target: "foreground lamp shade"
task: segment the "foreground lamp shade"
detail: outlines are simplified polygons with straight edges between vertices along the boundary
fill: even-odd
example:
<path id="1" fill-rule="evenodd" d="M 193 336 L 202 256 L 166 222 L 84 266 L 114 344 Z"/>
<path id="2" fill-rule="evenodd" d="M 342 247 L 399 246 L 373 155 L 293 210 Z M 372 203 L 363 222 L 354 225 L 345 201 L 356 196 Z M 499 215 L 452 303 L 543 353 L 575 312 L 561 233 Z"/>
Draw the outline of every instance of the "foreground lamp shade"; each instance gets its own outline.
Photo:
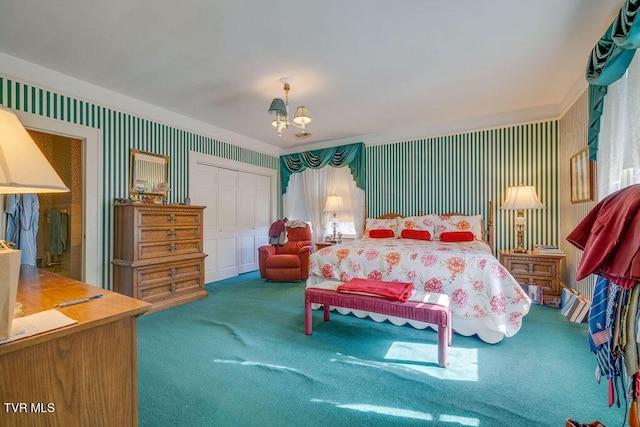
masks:
<path id="1" fill-rule="evenodd" d="M 55 193 L 68 192 L 68 189 L 13 112 L 0 107 L 0 194 L 49 193 Z M 0 339 L 6 339 L 11 335 L 13 316 L 15 308 L 20 269 L 21 251 L 10 249 L 5 242 L 0 241 Z"/>
<path id="2" fill-rule="evenodd" d="M 51 193 L 68 192 L 68 189 L 22 125 L 14 113 L 6 109 L 0 108 L 0 194 Z"/>
<path id="3" fill-rule="evenodd" d="M 523 253 L 528 251 L 523 247 L 523 237 L 526 220 L 524 216 L 524 209 L 542 209 L 544 206 L 539 199 L 534 186 L 516 186 L 507 188 L 507 195 L 502 205 L 502 209 L 509 210 L 516 210 L 517 214 L 515 220 L 517 239 L 517 246 L 511 251 Z"/>

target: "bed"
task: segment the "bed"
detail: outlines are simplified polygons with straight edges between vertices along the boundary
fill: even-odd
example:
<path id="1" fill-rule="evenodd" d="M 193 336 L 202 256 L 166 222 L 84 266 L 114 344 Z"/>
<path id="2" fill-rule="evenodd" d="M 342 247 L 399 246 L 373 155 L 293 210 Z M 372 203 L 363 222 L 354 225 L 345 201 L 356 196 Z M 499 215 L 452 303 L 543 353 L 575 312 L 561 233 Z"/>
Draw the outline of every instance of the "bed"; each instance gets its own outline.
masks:
<path id="1" fill-rule="evenodd" d="M 327 247 L 314 252 L 310 257 L 310 275 L 306 286 L 334 290 L 341 284 L 353 278 L 363 278 L 393 282 L 413 282 L 414 288 L 409 301 L 418 302 L 423 301 L 428 293 L 443 293 L 449 296 L 451 303 L 453 331 L 464 336 L 476 335 L 487 343 L 496 343 L 517 333 L 521 327 L 523 317 L 528 313 L 531 301 L 516 281 L 494 256 L 491 247 L 484 238 L 486 234 L 481 216 L 473 215 L 448 214 L 444 215 L 423 215 L 405 218 L 398 215 L 388 215 L 375 219 L 366 219 L 364 238 Z M 345 314 L 352 313 L 359 317 L 368 316 L 379 322 L 387 320 L 396 325 L 408 324 L 421 329 L 431 326 L 425 323 L 394 317 L 340 308 L 335 308 L 338 313 Z"/>

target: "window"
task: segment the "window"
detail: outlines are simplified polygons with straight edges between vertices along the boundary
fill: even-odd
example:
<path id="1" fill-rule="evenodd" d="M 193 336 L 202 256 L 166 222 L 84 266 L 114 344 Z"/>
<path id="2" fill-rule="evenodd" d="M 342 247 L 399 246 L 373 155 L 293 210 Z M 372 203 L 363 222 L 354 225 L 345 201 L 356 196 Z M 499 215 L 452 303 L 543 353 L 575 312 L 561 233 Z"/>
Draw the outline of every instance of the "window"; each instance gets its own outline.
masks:
<path id="1" fill-rule="evenodd" d="M 600 123 L 601 127 L 599 139 L 599 146 L 597 154 L 597 167 L 598 199 L 601 200 L 612 193 L 631 184 L 640 183 L 640 123 L 637 119 L 640 115 L 640 60 L 635 56 L 624 76 L 617 81 L 608 86 L 607 95 L 604 101 L 604 108 Z"/>

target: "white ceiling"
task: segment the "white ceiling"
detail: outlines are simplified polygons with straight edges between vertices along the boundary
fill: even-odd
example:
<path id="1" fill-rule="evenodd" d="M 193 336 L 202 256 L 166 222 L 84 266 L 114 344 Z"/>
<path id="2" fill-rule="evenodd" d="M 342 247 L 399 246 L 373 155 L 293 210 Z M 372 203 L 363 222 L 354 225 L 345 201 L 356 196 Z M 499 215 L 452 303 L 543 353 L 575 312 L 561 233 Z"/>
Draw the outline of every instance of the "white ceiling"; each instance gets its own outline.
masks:
<path id="1" fill-rule="evenodd" d="M 557 117 L 583 86 L 587 55 L 625 0 L 404 0 L 392 2 L 387 0 L 228 0 L 118 0 L 98 1 L 76 0 L 0 0 L 0 52 L 177 113 L 291 151 L 292 147 L 321 141 L 376 140 L 432 136 L 451 132 Z M 272 97 L 284 97 L 280 77 L 291 76 L 290 106 L 307 105 L 313 122 L 306 128 L 313 136 L 297 140 L 291 127 L 278 139 L 267 112 Z"/>

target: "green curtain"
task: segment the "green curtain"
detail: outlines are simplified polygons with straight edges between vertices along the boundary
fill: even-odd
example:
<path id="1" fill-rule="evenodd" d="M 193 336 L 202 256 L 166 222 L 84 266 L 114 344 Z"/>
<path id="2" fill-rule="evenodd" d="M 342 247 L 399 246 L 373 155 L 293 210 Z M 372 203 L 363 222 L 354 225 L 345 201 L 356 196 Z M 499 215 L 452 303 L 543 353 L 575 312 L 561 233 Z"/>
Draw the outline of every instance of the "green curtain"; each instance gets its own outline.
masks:
<path id="1" fill-rule="evenodd" d="M 365 148 L 364 143 L 357 143 L 347 145 L 304 152 L 280 156 L 281 186 L 281 194 L 286 193 L 290 177 L 293 173 L 303 172 L 306 168 L 319 169 L 328 165 L 334 167 L 342 167 L 348 165 L 357 187 L 366 190 L 365 164 Z"/>
<path id="2" fill-rule="evenodd" d="M 586 78 L 589 83 L 589 119 L 588 142 L 591 160 L 597 160 L 598 138 L 600 127 L 600 118 L 602 114 L 608 85 L 612 84 L 623 76 L 632 60 L 636 50 L 640 45 L 640 20 L 636 20 L 640 4 L 640 0 L 628 0 L 620 10 L 616 18 L 592 50 L 588 60 L 586 71 Z"/>
<path id="3" fill-rule="evenodd" d="M 600 119 L 604 109 L 604 100 L 607 93 L 607 86 L 589 85 L 589 118 L 588 139 L 589 153 L 590 159 L 595 161 L 597 157 L 598 141 L 600 129 Z"/>

